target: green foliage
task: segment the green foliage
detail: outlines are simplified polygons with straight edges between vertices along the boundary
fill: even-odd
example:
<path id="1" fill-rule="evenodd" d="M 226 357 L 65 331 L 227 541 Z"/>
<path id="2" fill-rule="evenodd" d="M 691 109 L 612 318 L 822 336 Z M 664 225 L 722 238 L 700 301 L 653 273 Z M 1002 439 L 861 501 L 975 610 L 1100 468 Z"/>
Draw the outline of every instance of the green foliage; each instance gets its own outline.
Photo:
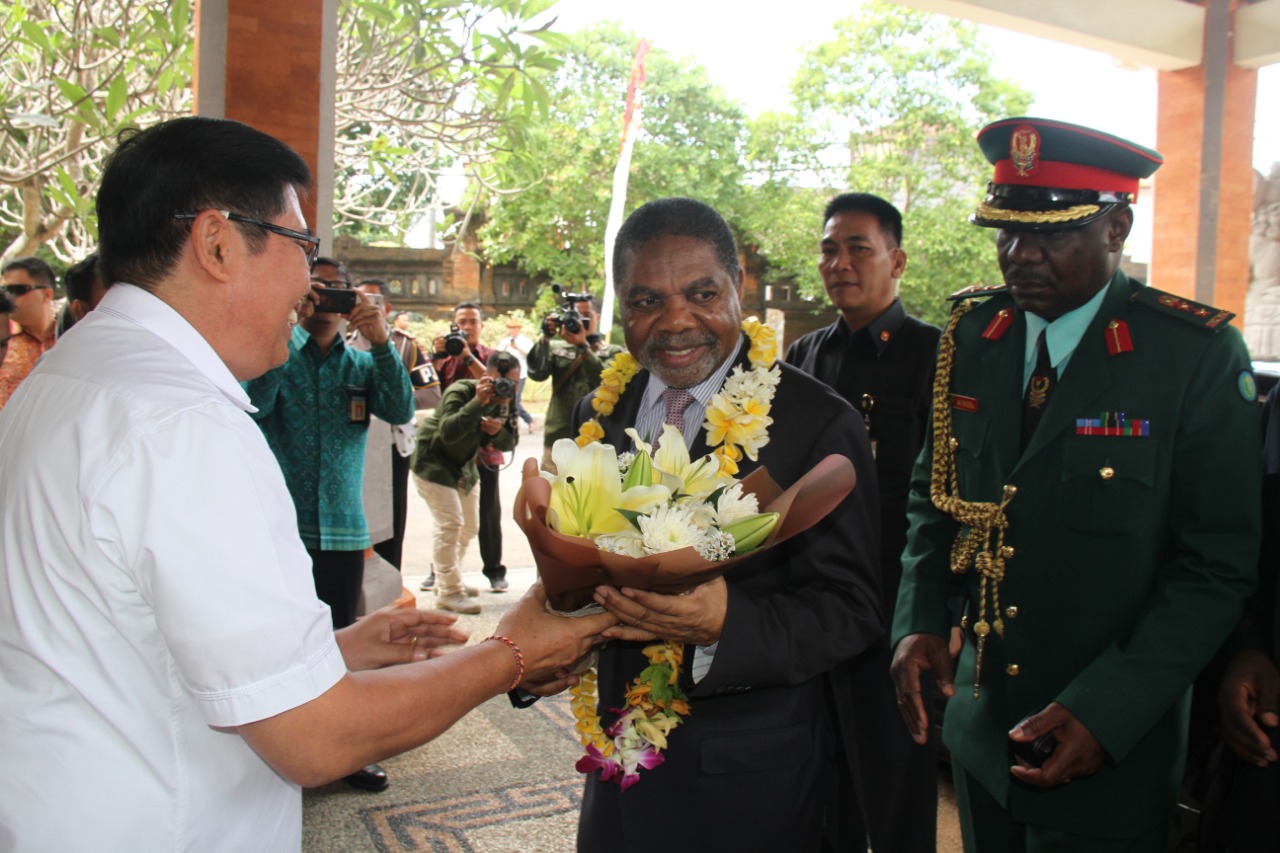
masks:
<path id="1" fill-rule="evenodd" d="M 192 13 L 188 0 L 13 0 L 0 17 L 0 239 L 0 256 L 35 254 L 41 247 L 64 262 L 87 254 L 97 237 L 92 207 L 93 191 L 102 161 L 120 130 L 133 124 L 144 124 L 189 111 Z"/>
<path id="2" fill-rule="evenodd" d="M 1032 95 L 1013 83 L 991 75 L 991 55 L 973 25 L 877 0 L 868 0 L 855 16 L 835 23 L 833 38 L 810 49 L 792 84 L 794 116 L 765 115 L 751 125 L 752 170 L 761 180 L 752 193 L 754 218 L 748 223 L 769 259 L 769 276 L 795 279 L 804 294 L 822 294 L 816 267 L 823 201 L 838 192 L 869 191 L 894 202 L 904 215 L 904 246 L 910 258 L 902 284 L 903 301 L 912 312 L 937 322 L 946 317 L 945 295 L 966 285 L 999 281 L 989 232 L 966 224 L 991 173 L 973 140 L 977 129 L 993 119 L 1025 112 Z"/>
<path id="3" fill-rule="evenodd" d="M 523 175 L 530 186 L 521 193 L 491 195 L 481 237 L 487 259 L 495 263 L 516 261 L 531 275 L 541 274 L 576 291 L 587 289 L 600 294 L 604 278 L 604 232 L 612 195 L 612 176 L 620 151 L 623 111 L 637 38 L 613 25 L 603 25 L 570 36 L 562 67 L 550 83 L 550 115 L 546 121 L 530 127 L 524 150 L 506 157 L 505 166 Z M 695 196 L 718 208 L 731 220 L 738 207 L 744 175 L 742 157 L 746 142 L 745 119 L 740 107 L 709 82 L 703 69 L 653 48 L 646 58 L 642 129 L 634 146 L 627 201 L 628 211 L 654 198 L 675 195 Z M 551 304 L 546 291 L 538 304 L 545 309 Z"/>

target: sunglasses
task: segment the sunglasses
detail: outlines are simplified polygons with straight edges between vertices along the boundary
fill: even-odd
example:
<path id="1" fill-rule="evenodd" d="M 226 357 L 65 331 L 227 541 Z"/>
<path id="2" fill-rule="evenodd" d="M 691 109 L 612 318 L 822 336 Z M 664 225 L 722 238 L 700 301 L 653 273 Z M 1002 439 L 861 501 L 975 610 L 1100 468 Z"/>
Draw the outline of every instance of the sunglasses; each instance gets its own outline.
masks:
<path id="1" fill-rule="evenodd" d="M 9 284 L 2 285 L 4 291 L 9 295 L 15 297 L 23 296 L 33 290 L 46 289 L 52 289 L 47 285 Z"/>
<path id="2" fill-rule="evenodd" d="M 261 220 L 248 217 L 225 210 L 216 211 L 227 220 L 260 227 L 275 234 L 303 242 L 305 246 L 304 250 L 309 268 L 315 264 L 320 254 L 320 238 L 316 235 L 291 229 Z M 174 219 L 195 219 L 199 214 L 198 212 L 173 214 Z"/>

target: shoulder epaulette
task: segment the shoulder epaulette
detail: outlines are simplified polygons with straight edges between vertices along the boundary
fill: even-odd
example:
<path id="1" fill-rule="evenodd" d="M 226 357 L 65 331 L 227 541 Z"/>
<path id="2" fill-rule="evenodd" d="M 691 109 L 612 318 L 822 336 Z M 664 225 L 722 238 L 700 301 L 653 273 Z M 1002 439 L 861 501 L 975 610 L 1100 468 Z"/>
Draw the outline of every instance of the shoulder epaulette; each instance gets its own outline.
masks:
<path id="1" fill-rule="evenodd" d="M 1162 313 L 1179 318 L 1198 327 L 1216 331 L 1227 324 L 1236 315 L 1232 312 L 1189 300 L 1145 285 L 1134 284 L 1131 301 L 1151 307 Z"/>
<path id="2" fill-rule="evenodd" d="M 967 299 L 990 296 L 1006 292 L 1008 287 L 1003 284 L 997 284 L 995 285 L 972 285 L 950 294 L 947 298 L 952 301 L 966 300 Z"/>

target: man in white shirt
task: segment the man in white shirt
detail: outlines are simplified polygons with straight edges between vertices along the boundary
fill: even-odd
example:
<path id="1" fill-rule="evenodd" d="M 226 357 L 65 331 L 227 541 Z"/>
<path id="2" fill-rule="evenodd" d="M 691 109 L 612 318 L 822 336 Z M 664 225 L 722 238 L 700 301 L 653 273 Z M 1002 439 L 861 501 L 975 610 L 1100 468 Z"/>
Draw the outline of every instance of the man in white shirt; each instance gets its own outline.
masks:
<path id="1" fill-rule="evenodd" d="M 533 431 L 534 416 L 522 406 L 522 393 L 526 382 L 527 364 L 527 356 L 533 345 L 532 339 L 523 333 L 523 327 L 520 321 L 514 317 L 507 320 L 508 335 L 499 342 L 497 350 L 513 355 L 519 364 L 520 378 L 514 400 L 514 405 L 518 415 L 525 423 L 528 430 Z"/>
<path id="2" fill-rule="evenodd" d="M 32 372 L 0 415 L 0 715 L 0 849 L 16 851 L 89 850 L 297 851 L 301 840 L 301 786 L 322 784 L 435 737 L 473 707 L 528 675 L 553 673 L 588 651 L 608 618 L 565 620 L 548 615 L 534 592 L 498 625 L 498 638 L 431 661 L 437 647 L 466 639 L 445 613 L 380 612 L 335 635 L 325 606 L 316 599 L 288 491 L 238 384 L 286 360 L 292 311 L 306 293 L 319 240 L 307 231 L 297 197 L 310 183 L 309 169 L 293 151 L 269 136 L 232 121 L 184 117 L 126 137 L 107 164 L 97 202 L 104 279 L 116 283 L 97 310 Z"/>

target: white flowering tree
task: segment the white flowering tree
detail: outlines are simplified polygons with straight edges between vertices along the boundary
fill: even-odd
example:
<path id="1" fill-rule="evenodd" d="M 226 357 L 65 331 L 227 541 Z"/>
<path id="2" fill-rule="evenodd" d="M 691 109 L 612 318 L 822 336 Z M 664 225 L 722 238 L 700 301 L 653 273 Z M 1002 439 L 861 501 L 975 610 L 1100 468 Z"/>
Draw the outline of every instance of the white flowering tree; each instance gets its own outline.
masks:
<path id="1" fill-rule="evenodd" d="M 548 100 L 538 76 L 557 66 L 558 36 L 528 23 L 551 5 L 550 0 L 478 0 L 462 3 L 429 0 L 341 0 L 338 6 L 336 208 L 338 231 L 367 239 L 396 238 L 437 204 L 439 176 L 446 171 L 470 172 L 492 183 L 503 179 L 495 168 L 496 152 L 515 149 Z M 193 23 L 191 0 L 6 0 L 0 4 L 0 258 L 42 253 L 65 262 L 85 255 L 96 243 L 93 197 L 101 165 L 122 127 L 147 125 L 191 111 Z"/>
<path id="2" fill-rule="evenodd" d="M 186 0 L 16 0 L 0 4 L 0 183 L 0 257 L 29 256 L 45 245 L 56 258 L 66 261 L 79 257 L 97 241 L 91 213 L 93 194 L 101 164 L 119 130 L 131 124 L 146 124 L 190 110 L 191 8 Z"/>

